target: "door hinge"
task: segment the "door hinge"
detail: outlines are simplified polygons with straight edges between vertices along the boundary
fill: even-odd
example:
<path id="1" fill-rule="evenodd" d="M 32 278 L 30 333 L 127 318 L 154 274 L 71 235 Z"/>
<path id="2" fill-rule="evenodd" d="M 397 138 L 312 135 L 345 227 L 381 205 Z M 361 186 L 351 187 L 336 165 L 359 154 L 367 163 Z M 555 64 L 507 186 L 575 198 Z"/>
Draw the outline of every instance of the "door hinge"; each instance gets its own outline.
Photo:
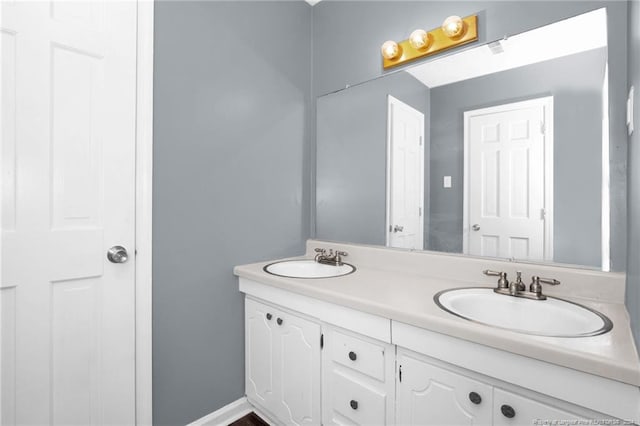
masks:
<path id="1" fill-rule="evenodd" d="M 422 207 L 419 207 L 419 216 L 422 216 Z"/>
<path id="2" fill-rule="evenodd" d="M 422 146 L 423 144 L 423 138 L 424 137 L 420 136 L 419 141 L 419 145 Z"/>
<path id="3" fill-rule="evenodd" d="M 542 208 L 540 212 L 540 218 L 541 220 L 545 220 L 546 218 L 546 209 Z"/>
<path id="4" fill-rule="evenodd" d="M 320 348 L 323 349 L 324 343 L 324 336 L 325 335 L 321 334 L 320 339 Z"/>
<path id="5" fill-rule="evenodd" d="M 540 130 L 541 134 L 545 135 L 546 133 L 546 126 L 544 121 L 541 121 L 540 124 Z"/>
<path id="6" fill-rule="evenodd" d="M 398 369 L 399 371 L 399 381 L 402 382 L 402 367 L 400 364 Z"/>

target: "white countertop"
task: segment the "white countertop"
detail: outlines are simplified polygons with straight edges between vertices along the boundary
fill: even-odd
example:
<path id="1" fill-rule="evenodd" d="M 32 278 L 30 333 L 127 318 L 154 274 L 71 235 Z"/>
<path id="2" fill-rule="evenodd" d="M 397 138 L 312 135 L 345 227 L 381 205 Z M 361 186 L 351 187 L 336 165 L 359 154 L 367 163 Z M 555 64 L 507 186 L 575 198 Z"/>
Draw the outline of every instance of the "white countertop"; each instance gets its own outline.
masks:
<path id="1" fill-rule="evenodd" d="M 433 296 L 441 290 L 478 285 L 467 280 L 446 279 L 384 269 L 368 264 L 360 265 L 352 261 L 357 270 L 354 274 L 324 279 L 302 279 L 278 277 L 264 272 L 263 267 L 273 261 L 238 266 L 234 267 L 234 273 L 239 276 L 303 295 L 368 313 L 521 355 L 600 376 L 640 387 L 640 364 L 629 325 L 629 319 L 624 303 L 594 301 L 583 298 L 562 297 L 572 300 L 603 313 L 610 318 L 614 325 L 612 331 L 598 336 L 573 338 L 544 337 L 528 335 L 474 323 L 454 316 L 439 308 L 434 302 Z"/>

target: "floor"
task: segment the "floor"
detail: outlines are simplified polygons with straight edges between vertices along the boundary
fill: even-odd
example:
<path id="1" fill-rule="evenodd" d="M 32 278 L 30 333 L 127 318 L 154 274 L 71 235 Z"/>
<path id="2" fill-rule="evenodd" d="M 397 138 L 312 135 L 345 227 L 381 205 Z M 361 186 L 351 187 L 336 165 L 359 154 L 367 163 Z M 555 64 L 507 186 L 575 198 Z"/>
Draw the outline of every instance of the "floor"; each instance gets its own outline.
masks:
<path id="1" fill-rule="evenodd" d="M 252 412 L 233 422 L 228 426 L 268 426 L 270 425 L 253 412 Z"/>

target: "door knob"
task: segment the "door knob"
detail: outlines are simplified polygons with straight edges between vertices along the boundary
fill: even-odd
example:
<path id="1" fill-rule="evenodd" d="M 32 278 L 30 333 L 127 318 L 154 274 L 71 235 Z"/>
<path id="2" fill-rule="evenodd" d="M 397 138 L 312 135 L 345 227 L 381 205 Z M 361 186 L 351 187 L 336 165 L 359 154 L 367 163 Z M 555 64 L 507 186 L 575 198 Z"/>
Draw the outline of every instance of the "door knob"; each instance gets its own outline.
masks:
<path id="1" fill-rule="evenodd" d="M 478 224 L 474 224 L 472 227 L 473 232 L 474 231 L 478 231 L 480 230 L 480 226 Z"/>
<path id="2" fill-rule="evenodd" d="M 393 232 L 402 232 L 403 230 L 403 226 L 397 225 L 395 225 L 393 229 Z"/>
<path id="3" fill-rule="evenodd" d="M 113 263 L 123 263 L 127 262 L 128 258 L 129 258 L 127 250 L 121 246 L 113 246 L 108 250 L 107 255 L 108 260 Z"/>

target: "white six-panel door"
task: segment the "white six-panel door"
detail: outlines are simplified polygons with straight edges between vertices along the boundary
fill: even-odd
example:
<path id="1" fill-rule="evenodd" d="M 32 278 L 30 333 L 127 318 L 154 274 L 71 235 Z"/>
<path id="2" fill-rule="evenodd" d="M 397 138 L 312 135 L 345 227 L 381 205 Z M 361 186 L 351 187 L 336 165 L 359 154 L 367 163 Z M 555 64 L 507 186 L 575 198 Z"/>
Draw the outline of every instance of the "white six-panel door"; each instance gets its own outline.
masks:
<path id="1" fill-rule="evenodd" d="M 387 246 L 394 247 L 420 250 L 424 248 L 423 237 L 424 221 L 423 217 L 424 183 L 424 114 L 395 98 L 388 96 L 387 203 Z"/>
<path id="2" fill-rule="evenodd" d="M 2 272 L 0 283 L 0 424 L 86 425 L 135 423 L 134 259 L 136 80 L 136 3 L 103 1 L 1 2 L 2 72 Z M 117 244 L 129 249 L 129 261 L 121 264 L 109 263 L 105 252 Z"/>
<path id="3" fill-rule="evenodd" d="M 551 206 L 553 185 L 552 180 L 552 135 L 547 130 L 551 125 L 552 98 L 543 98 L 479 110 L 465 112 L 465 225 L 464 252 L 475 255 L 530 260 L 552 260 Z"/>

